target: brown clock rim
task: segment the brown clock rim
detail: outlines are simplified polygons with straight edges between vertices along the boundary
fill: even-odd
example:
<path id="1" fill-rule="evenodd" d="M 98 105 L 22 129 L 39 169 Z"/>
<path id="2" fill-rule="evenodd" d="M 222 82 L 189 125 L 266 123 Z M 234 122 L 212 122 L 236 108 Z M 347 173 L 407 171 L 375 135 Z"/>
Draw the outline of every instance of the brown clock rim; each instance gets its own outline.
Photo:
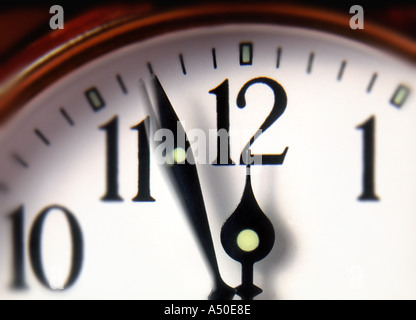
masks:
<path id="1" fill-rule="evenodd" d="M 70 22 L 61 34 L 54 31 L 38 40 L 25 51 L 7 63 L 9 75 L 0 88 L 0 124 L 23 107 L 34 96 L 58 79 L 93 59 L 126 45 L 165 33 L 195 27 L 209 26 L 234 23 L 256 23 L 306 27 L 339 35 L 362 42 L 399 56 L 412 62 L 416 62 L 416 46 L 415 42 L 380 26 L 365 23 L 365 30 L 352 30 L 349 26 L 350 16 L 330 11 L 297 5 L 257 4 L 230 4 L 200 5 L 160 12 L 148 5 L 126 5 L 107 7 L 88 12 Z"/>

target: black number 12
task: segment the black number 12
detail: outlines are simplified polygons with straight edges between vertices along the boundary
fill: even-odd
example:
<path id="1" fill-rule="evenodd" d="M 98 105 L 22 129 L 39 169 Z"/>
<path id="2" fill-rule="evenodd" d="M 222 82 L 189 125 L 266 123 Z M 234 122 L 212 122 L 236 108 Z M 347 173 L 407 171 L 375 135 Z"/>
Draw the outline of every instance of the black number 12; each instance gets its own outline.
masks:
<path id="1" fill-rule="evenodd" d="M 262 84 L 267 86 L 274 92 L 274 104 L 270 113 L 261 126 L 246 145 L 241 153 L 240 164 L 247 164 L 248 161 L 253 164 L 272 165 L 279 165 L 283 164 L 288 148 L 287 146 L 281 154 L 270 154 L 254 155 L 250 154 L 250 148 L 257 138 L 262 134 L 282 115 L 286 108 L 287 102 L 287 96 L 283 87 L 275 80 L 265 77 L 258 77 L 247 82 L 240 90 L 237 96 L 237 106 L 241 109 L 246 107 L 246 101 L 245 96 L 248 89 L 255 84 Z M 234 164 L 230 157 L 230 140 L 227 134 L 226 144 L 222 143 L 223 132 L 228 133 L 230 125 L 229 98 L 229 80 L 227 79 L 217 87 L 208 92 L 217 96 L 217 125 L 218 129 L 217 148 L 217 160 L 212 164 L 217 165 L 230 165 Z"/>

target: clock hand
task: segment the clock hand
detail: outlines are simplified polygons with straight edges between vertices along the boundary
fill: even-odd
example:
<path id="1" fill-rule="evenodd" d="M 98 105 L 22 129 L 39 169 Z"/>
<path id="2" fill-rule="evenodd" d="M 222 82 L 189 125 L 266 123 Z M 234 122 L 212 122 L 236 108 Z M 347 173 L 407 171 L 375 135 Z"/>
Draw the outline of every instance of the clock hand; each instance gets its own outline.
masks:
<path id="1" fill-rule="evenodd" d="M 254 263 L 261 260 L 267 256 L 273 247 L 275 239 L 274 227 L 259 206 L 252 191 L 250 171 L 250 165 L 247 165 L 247 175 L 245 189 L 240 203 L 232 214 L 226 221 L 223 226 L 221 232 L 221 241 L 224 248 L 228 255 L 242 264 L 242 284 L 237 289 L 237 293 L 243 300 L 251 300 L 263 291 L 253 284 L 253 267 Z"/>
<path id="2" fill-rule="evenodd" d="M 235 294 L 235 290 L 227 285 L 222 279 L 219 270 L 204 202 L 197 170 L 191 149 L 184 130 L 158 78 L 154 75 L 152 80 L 156 95 L 157 100 L 155 113 L 159 128 L 170 130 L 174 134 L 175 148 L 170 151 L 174 154 L 179 150 L 178 145 L 178 137 L 182 137 L 183 141 L 183 146 L 182 153 L 187 152 L 186 160 L 180 162 L 165 166 L 173 183 L 179 199 L 189 219 L 207 260 L 212 274 L 214 278 L 214 287 L 208 298 L 213 300 L 232 299 Z"/>

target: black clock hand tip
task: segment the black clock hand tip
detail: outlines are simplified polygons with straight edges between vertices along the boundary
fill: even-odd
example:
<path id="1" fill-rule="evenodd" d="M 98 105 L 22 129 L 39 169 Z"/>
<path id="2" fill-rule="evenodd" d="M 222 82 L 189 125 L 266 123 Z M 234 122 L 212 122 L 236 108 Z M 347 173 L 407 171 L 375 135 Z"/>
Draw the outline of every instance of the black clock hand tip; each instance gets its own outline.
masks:
<path id="1" fill-rule="evenodd" d="M 218 300 L 232 299 L 235 293 L 235 289 L 225 284 L 220 275 L 205 206 L 196 165 L 194 164 L 192 151 L 184 129 L 181 124 L 165 91 L 156 75 L 153 75 L 152 82 L 156 96 L 156 107 L 154 111 L 158 125 L 163 129 L 169 130 L 173 133 L 175 144 L 170 152 L 176 152 L 178 149 L 178 137 L 183 137 L 182 146 L 186 154 L 185 160 L 178 163 L 174 162 L 165 167 L 174 186 L 175 191 L 194 230 L 214 278 L 214 288 L 208 298 Z"/>

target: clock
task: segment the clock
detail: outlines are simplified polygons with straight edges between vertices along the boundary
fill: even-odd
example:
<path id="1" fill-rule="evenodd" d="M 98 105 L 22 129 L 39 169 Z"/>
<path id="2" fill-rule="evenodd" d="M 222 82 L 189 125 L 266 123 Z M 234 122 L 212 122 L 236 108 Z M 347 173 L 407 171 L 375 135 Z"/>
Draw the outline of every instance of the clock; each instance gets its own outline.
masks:
<path id="1" fill-rule="evenodd" d="M 0 298 L 6 299 L 413 299 L 416 295 L 416 215 L 415 125 L 416 51 L 415 41 L 367 22 L 364 29 L 350 29 L 350 15 L 297 5 L 228 3 L 192 5 L 158 10 L 146 5 L 124 5 L 93 10 L 68 22 L 58 38 L 52 31 L 12 60 L 0 92 L 0 217 Z"/>

